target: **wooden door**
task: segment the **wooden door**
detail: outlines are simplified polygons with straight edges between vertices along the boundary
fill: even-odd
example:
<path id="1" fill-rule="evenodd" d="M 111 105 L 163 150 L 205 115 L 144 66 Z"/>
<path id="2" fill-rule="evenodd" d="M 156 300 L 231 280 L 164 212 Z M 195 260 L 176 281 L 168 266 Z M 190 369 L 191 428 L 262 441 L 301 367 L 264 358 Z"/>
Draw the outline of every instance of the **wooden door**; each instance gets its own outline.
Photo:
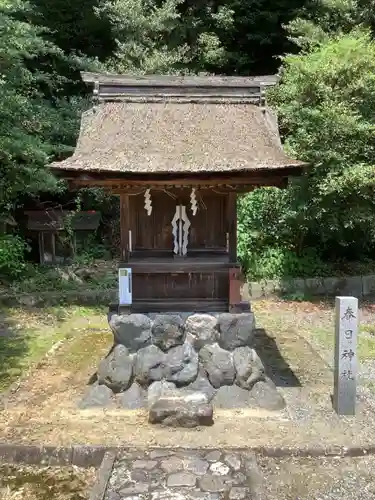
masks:
<path id="1" fill-rule="evenodd" d="M 179 206 L 185 207 L 185 213 L 189 222 L 188 233 L 187 256 L 189 251 L 216 250 L 225 251 L 227 243 L 227 195 L 223 195 L 212 192 L 208 195 L 197 195 L 198 206 L 195 215 L 192 210 L 190 196 L 190 190 L 180 190 L 171 191 L 171 195 L 163 191 L 151 192 L 152 213 L 148 215 L 144 207 L 144 194 L 130 197 L 130 202 L 132 241 L 132 251 L 152 250 L 169 252 L 173 254 L 174 244 L 173 221 Z"/>

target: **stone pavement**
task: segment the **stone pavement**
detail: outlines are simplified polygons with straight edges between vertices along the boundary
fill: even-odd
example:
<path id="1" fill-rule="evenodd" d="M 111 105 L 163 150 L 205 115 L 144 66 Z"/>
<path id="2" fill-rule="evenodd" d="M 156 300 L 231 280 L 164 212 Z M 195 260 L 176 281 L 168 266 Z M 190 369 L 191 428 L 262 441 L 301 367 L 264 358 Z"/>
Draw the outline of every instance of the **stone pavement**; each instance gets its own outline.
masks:
<path id="1" fill-rule="evenodd" d="M 259 476 L 254 454 L 250 452 L 211 450 L 199 450 L 155 450 L 140 452 L 141 451 L 126 452 L 119 455 L 114 463 L 103 500 L 251 500 L 257 498 L 257 490 L 259 482 Z"/>

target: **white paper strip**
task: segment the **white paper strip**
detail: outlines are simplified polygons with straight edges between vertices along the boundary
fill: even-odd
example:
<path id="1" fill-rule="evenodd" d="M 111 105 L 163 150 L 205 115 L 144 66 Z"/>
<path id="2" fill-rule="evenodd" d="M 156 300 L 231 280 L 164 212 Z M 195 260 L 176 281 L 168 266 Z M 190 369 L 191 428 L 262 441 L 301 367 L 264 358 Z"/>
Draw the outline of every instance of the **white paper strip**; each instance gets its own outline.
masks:
<path id="1" fill-rule="evenodd" d="M 144 207 L 146 211 L 148 216 L 150 216 L 152 212 L 152 202 L 150 193 L 150 189 L 147 189 L 144 194 Z"/>
<path id="2" fill-rule="evenodd" d="M 195 188 L 192 188 L 192 190 L 190 196 L 191 206 L 191 210 L 194 216 L 196 215 L 197 209 L 198 208 L 197 206 L 196 193 Z"/>

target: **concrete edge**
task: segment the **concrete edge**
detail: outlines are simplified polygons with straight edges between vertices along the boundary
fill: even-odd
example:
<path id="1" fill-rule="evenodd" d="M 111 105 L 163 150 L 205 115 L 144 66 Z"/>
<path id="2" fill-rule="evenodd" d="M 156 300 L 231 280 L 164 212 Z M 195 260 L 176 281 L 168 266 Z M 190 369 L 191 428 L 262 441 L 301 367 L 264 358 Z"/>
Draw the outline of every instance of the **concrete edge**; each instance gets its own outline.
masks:
<path id="1" fill-rule="evenodd" d="M 263 279 L 259 281 L 247 281 L 242 285 L 243 295 L 246 300 L 252 300 L 292 295 L 296 294 L 314 297 L 333 297 L 337 295 L 352 295 L 363 298 L 375 296 L 375 273 L 368 275 L 333 277 L 291 278 L 277 279 Z M 118 288 L 96 289 L 36 292 L 24 293 L 0 294 L 0 304 L 6 306 L 35 306 L 40 307 L 48 304 L 52 305 L 67 302 L 82 305 L 101 305 L 105 306 L 114 301 L 118 295 Z"/>
<path id="2" fill-rule="evenodd" d="M 83 445 L 75 445 L 67 447 L 62 447 L 46 445 L 21 445 L 5 443 L 0 443 L 0 463 L 24 464 L 31 465 L 56 466 L 68 466 L 72 465 L 83 468 L 87 468 L 92 467 L 99 468 L 103 461 L 105 454 L 108 453 L 116 455 L 122 452 L 137 449 L 135 448 L 121 446 Z M 238 447 L 232 448 L 227 448 L 228 451 L 249 452 L 267 457 L 331 457 L 335 456 L 346 457 L 358 457 L 375 454 L 375 444 L 369 444 L 362 447 L 359 446 L 347 447 L 334 446 L 330 447 L 273 447 L 261 446 L 245 448 Z M 181 451 L 186 450 L 195 451 L 189 448 L 181 447 L 170 448 L 162 447 L 155 447 L 151 448 L 147 448 L 147 451 L 158 450 L 176 450 Z M 208 453 L 216 448 L 206 448 Z"/>
<path id="3" fill-rule="evenodd" d="M 106 452 L 103 459 L 99 469 L 97 473 L 97 479 L 89 494 L 89 500 L 104 500 L 105 495 L 110 477 L 112 472 L 113 467 L 117 454 L 110 452 Z"/>
<path id="4" fill-rule="evenodd" d="M 286 296 L 290 296 L 294 294 L 303 295 L 314 297 L 333 297 L 339 295 L 352 295 L 362 298 L 369 298 L 375 296 L 375 275 L 359 275 L 355 276 L 331 277 L 294 278 L 274 279 L 264 279 L 260 281 L 249 281 L 244 283 L 243 288 L 243 294 L 248 300 L 252 300 Z"/>
<path id="5" fill-rule="evenodd" d="M 59 305 L 67 303 L 84 306 L 108 306 L 108 303 L 115 300 L 118 295 L 118 289 L 101 289 L 81 290 L 69 291 L 71 290 L 57 292 L 53 291 L 29 293 L 14 293 L 0 294 L 0 305 L 11 307 L 42 307 L 48 305 Z"/>

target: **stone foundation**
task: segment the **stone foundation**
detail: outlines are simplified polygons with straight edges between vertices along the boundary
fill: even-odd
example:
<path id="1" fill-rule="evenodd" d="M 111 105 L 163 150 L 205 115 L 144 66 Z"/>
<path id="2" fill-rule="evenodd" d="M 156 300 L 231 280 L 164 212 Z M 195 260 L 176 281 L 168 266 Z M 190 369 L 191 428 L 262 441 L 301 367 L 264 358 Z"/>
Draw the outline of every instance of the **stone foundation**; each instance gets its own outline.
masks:
<path id="1" fill-rule="evenodd" d="M 109 323 L 114 335 L 114 346 L 106 358 L 100 363 L 97 374 L 97 381 L 81 403 L 81 407 L 106 405 L 115 399 L 120 407 L 130 409 L 147 407 L 149 411 L 149 421 L 166 425 L 192 427 L 198 425 L 211 425 L 213 421 L 213 408 L 264 408 L 268 410 L 281 410 L 286 404 L 271 380 L 266 377 L 263 363 L 254 349 L 254 337 L 255 321 L 253 313 L 189 314 L 123 314 L 109 313 Z"/>

